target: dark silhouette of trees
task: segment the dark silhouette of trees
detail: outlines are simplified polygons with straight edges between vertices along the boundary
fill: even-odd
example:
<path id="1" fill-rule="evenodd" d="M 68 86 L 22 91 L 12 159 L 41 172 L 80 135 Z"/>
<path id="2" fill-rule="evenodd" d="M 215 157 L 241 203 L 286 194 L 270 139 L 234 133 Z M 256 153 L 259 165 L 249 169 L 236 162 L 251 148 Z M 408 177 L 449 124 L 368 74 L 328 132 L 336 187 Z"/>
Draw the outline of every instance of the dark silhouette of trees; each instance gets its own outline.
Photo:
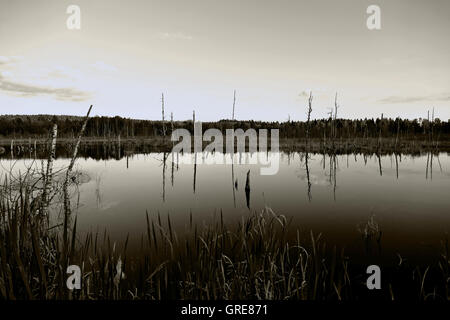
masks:
<path id="1" fill-rule="evenodd" d="M 353 120 L 328 118 L 310 120 L 309 125 L 305 122 L 295 121 L 280 122 L 224 120 L 213 122 L 203 122 L 203 129 L 216 128 L 225 132 L 226 129 L 239 128 L 246 130 L 250 128 L 259 129 L 280 129 L 280 138 L 304 138 L 309 127 L 309 136 L 313 139 L 321 139 L 335 135 L 335 139 L 372 138 L 385 138 L 414 139 L 427 140 L 431 129 L 440 140 L 450 139 L 450 123 L 437 118 L 432 121 L 427 119 L 416 119 L 412 120 L 396 118 L 358 119 Z M 45 138 L 55 122 L 58 126 L 58 138 L 73 138 L 82 126 L 82 117 L 69 116 L 33 115 L 28 116 L 20 115 L 2 115 L 0 119 L 0 138 Z M 166 126 L 162 121 L 140 120 L 118 117 L 100 117 L 96 116 L 89 119 L 84 136 L 92 138 L 114 138 L 119 136 L 123 138 L 148 137 L 162 137 L 165 131 L 170 136 L 172 128 Z M 193 128 L 192 120 L 173 121 L 174 128 L 184 128 L 192 132 Z"/>

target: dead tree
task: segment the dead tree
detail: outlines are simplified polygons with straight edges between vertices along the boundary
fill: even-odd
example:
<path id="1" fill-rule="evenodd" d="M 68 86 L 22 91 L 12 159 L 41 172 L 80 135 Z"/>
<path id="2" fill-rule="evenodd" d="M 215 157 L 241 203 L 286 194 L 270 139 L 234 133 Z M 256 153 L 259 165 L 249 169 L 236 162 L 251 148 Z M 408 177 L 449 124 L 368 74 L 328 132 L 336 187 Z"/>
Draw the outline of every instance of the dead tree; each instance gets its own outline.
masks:
<path id="1" fill-rule="evenodd" d="M 395 142 L 395 151 L 397 152 L 398 145 L 399 139 L 400 123 L 400 117 L 398 117 L 397 120 L 397 130 Z"/>
<path id="2" fill-rule="evenodd" d="M 173 112 L 171 112 L 171 132 L 172 134 L 174 130 L 173 117 Z"/>
<path id="3" fill-rule="evenodd" d="M 337 113 L 339 106 L 337 103 L 337 98 L 338 94 L 336 91 L 335 100 L 335 104 L 334 121 L 334 134 L 333 138 L 336 139 L 337 137 Z M 333 143 L 334 145 L 334 140 Z"/>
<path id="4" fill-rule="evenodd" d="M 383 120 L 383 116 L 384 116 L 382 112 L 381 117 L 379 124 L 379 133 L 378 144 L 378 148 L 379 150 L 381 146 L 382 132 Z"/>
<path id="5" fill-rule="evenodd" d="M 306 143 L 307 149 L 309 145 L 310 133 L 310 122 L 312 110 L 312 102 L 313 98 L 312 93 L 311 91 L 310 94 L 308 101 L 307 119 L 306 126 Z"/>
<path id="6" fill-rule="evenodd" d="M 162 107 L 162 122 L 163 136 L 167 135 L 166 134 L 165 120 L 164 107 L 164 94 L 162 94 L 162 101 L 161 99 Z"/>
<path id="7" fill-rule="evenodd" d="M 233 103 L 232 118 L 233 122 L 235 119 L 235 110 L 236 94 L 236 90 L 234 90 L 234 96 Z"/>
<path id="8" fill-rule="evenodd" d="M 173 188 L 174 182 L 174 151 L 173 153 L 174 146 L 174 142 L 172 139 L 172 144 L 171 161 L 171 184 Z M 173 117 L 173 112 L 171 112 L 171 134 L 173 135 L 174 130 Z"/>

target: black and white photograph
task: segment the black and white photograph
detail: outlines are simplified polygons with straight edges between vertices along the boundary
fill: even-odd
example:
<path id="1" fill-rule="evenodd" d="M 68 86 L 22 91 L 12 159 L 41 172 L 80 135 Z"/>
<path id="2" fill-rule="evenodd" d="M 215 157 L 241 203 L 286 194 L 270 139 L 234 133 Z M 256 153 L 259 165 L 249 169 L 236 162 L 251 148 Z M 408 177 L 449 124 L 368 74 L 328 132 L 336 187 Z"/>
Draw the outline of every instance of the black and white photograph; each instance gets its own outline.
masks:
<path id="1" fill-rule="evenodd" d="M 324 303 L 392 301 L 449 303 L 450 291 L 450 0 L 129 0 L 0 0 L 0 301 L 145 301 L 149 303 L 178 302 L 170 311 L 179 318 L 230 318 L 234 316 L 275 316 L 271 303 L 284 301 L 294 308 L 305 300 Z"/>

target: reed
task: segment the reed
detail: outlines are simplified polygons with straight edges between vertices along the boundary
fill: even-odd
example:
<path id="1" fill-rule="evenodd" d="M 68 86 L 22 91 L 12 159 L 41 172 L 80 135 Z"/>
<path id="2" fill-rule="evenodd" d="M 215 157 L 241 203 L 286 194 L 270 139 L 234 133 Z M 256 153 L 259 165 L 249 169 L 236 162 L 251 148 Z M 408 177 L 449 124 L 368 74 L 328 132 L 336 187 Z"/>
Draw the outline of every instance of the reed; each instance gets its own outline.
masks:
<path id="1" fill-rule="evenodd" d="M 49 228 L 39 217 L 38 207 L 34 204 L 39 194 L 32 191 L 30 172 L 19 179 L 20 183 L 15 189 L 11 187 L 9 178 L 5 177 L 0 193 L 0 295 L 2 299 L 72 299 L 79 300 L 116 299 L 235 299 L 240 300 L 253 299 L 345 300 L 362 298 L 361 292 L 368 291 L 360 279 L 364 275 L 355 271 L 343 250 L 332 246 L 328 247 L 321 235 L 310 232 L 308 237 L 300 231 L 290 228 L 289 220 L 267 208 L 260 212 L 254 212 L 245 217 L 238 223 L 230 225 L 224 223 L 222 215 L 210 224 L 200 226 L 190 221 L 185 234 L 179 235 L 175 232 L 170 216 L 164 219 L 160 215 L 152 219 L 148 212 L 145 217 L 148 231 L 142 236 L 140 253 L 129 254 L 128 238 L 122 243 L 111 242 L 106 230 L 102 234 L 90 232 L 83 236 L 77 232 L 77 217 L 67 231 L 71 235 L 66 248 L 67 260 L 64 253 L 64 233 L 58 226 Z M 444 242 L 442 258 L 436 263 L 425 268 L 411 267 L 403 272 L 410 275 L 411 284 L 416 290 L 416 299 L 422 300 L 439 299 L 449 299 L 448 279 L 450 264 L 448 252 L 448 242 Z M 69 291 L 65 286 L 63 266 L 75 264 L 81 267 L 83 276 L 81 290 Z M 402 288 L 393 281 L 385 290 L 386 299 L 402 297 Z M 372 218 L 368 223 L 365 233 L 369 234 L 376 228 Z"/>

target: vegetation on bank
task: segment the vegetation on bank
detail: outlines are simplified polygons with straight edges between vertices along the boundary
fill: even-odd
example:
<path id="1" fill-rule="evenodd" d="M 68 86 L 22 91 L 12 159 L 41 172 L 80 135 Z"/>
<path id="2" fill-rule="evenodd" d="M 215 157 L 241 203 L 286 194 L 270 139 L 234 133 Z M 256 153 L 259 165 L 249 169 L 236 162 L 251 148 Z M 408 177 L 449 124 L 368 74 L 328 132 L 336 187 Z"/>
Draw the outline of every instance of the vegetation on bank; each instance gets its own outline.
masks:
<path id="1" fill-rule="evenodd" d="M 224 120 L 213 122 L 203 122 L 203 129 L 216 128 L 223 131 L 233 128 L 250 129 L 280 129 L 280 138 L 304 138 L 308 135 L 312 139 L 328 140 L 333 139 L 344 139 L 397 138 L 403 140 L 428 140 L 430 133 L 434 135 L 434 140 L 448 140 L 450 136 L 450 122 L 442 121 L 438 118 L 409 120 L 400 118 L 392 119 L 383 118 L 350 120 L 331 117 L 327 119 L 314 119 L 306 122 L 298 121 L 275 122 Z M 119 117 L 96 117 L 91 118 L 86 127 L 85 137 L 92 138 L 114 138 L 119 136 L 123 139 L 145 137 L 153 137 L 170 136 L 172 128 L 185 128 L 193 133 L 193 121 L 168 121 L 138 120 Z M 65 116 L 33 115 L 24 116 L 2 115 L 0 119 L 0 139 L 35 139 L 47 137 L 53 123 L 57 123 L 59 130 L 59 138 L 74 138 L 79 131 L 83 120 L 83 117 Z"/>

